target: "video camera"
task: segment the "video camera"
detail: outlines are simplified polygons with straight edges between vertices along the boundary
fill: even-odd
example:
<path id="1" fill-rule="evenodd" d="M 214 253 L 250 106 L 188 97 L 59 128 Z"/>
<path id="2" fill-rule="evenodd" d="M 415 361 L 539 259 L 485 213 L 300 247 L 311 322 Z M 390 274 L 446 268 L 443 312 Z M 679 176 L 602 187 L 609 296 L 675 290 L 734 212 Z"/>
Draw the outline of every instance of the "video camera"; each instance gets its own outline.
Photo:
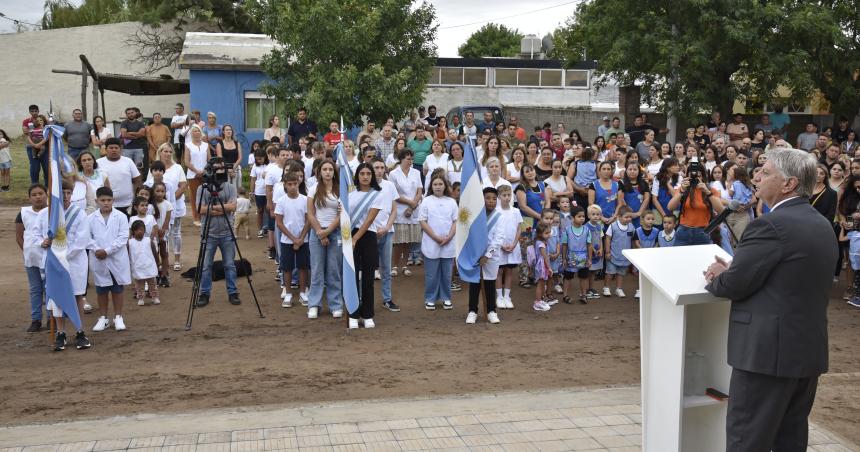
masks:
<path id="1" fill-rule="evenodd" d="M 222 157 L 212 157 L 207 163 L 204 169 L 203 179 L 203 183 L 213 188 L 217 188 L 228 181 L 228 175 L 226 166 Z"/>

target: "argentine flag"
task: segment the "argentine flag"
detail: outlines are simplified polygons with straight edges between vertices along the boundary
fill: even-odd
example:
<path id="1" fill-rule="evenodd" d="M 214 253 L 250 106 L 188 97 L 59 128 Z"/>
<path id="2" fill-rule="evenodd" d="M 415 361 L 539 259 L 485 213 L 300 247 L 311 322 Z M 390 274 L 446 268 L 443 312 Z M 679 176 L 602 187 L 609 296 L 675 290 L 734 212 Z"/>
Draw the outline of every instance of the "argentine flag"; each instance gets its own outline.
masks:
<path id="1" fill-rule="evenodd" d="M 45 266 L 46 294 L 48 301 L 48 308 L 58 313 L 57 308 L 71 320 L 78 330 L 82 330 L 82 326 L 75 298 L 67 255 L 68 250 L 62 187 L 61 164 L 65 171 L 69 172 L 69 163 L 64 152 L 62 137 L 64 131 L 62 127 L 53 125 L 45 127 L 45 134 L 50 143 L 50 177 L 49 218 L 48 235 L 52 240 L 51 247 L 47 249 Z"/>
<path id="2" fill-rule="evenodd" d="M 483 187 L 476 152 L 471 140 L 467 140 L 461 175 L 461 191 L 455 237 L 457 264 L 461 280 L 472 283 L 478 283 L 481 277 L 479 261 L 486 251 L 488 243 L 488 236 L 487 219 L 483 195 Z"/>
<path id="3" fill-rule="evenodd" d="M 358 310 L 359 304 L 353 249 L 349 200 L 349 193 L 354 190 L 353 179 L 343 148 L 344 134 L 343 118 L 341 118 L 341 141 L 336 147 L 334 152 L 336 157 L 339 170 L 339 195 L 342 208 L 340 214 L 340 230 L 342 241 L 342 292 L 342 296 L 349 314 L 353 314 Z"/>

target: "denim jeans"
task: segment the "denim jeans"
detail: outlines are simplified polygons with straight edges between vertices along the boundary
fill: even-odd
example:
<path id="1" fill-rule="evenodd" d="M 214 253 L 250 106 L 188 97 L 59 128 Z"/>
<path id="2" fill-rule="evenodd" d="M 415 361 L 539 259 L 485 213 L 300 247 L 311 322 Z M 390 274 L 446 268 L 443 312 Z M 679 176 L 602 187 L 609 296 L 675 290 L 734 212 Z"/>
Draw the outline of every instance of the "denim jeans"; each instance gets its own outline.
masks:
<path id="1" fill-rule="evenodd" d="M 143 167 L 144 159 L 144 149 L 134 149 L 126 148 L 122 150 L 122 155 L 129 158 L 133 160 L 136 165 L 139 169 Z"/>
<path id="2" fill-rule="evenodd" d="M 694 228 L 681 225 L 677 228 L 675 240 L 676 240 L 676 246 L 699 245 L 712 244 L 711 238 L 704 232 L 704 228 Z"/>
<path id="3" fill-rule="evenodd" d="M 39 157 L 33 158 L 33 148 L 30 146 L 26 146 L 26 150 L 29 162 L 30 177 L 31 185 L 39 182 L 40 168 L 44 177 L 44 184 L 48 186 L 48 152 L 43 149 Z"/>
<path id="4" fill-rule="evenodd" d="M 379 260 L 379 271 L 381 276 L 382 286 L 382 296 L 383 302 L 391 301 L 391 277 L 392 255 L 392 247 L 394 232 L 390 231 L 382 237 L 378 237 L 377 245 Z"/>
<path id="5" fill-rule="evenodd" d="M 38 267 L 25 267 L 27 275 L 29 287 L 29 295 L 31 310 L 31 320 L 36 321 L 40 321 L 42 318 L 42 312 L 43 298 L 45 287 L 44 271 Z"/>
<path id="6" fill-rule="evenodd" d="M 309 307 L 321 307 L 324 288 L 327 296 L 329 311 L 343 311 L 342 288 L 342 247 L 339 241 L 339 229 L 329 235 L 330 242 L 328 246 L 322 245 L 314 230 L 310 230 L 309 242 L 311 266 L 311 277 L 309 293 Z"/>
<path id="7" fill-rule="evenodd" d="M 235 245 L 230 236 L 222 237 L 217 237 L 209 236 L 206 247 L 201 279 L 200 294 L 211 294 L 212 278 L 212 265 L 216 248 L 220 249 L 222 258 L 226 284 L 228 294 L 237 294 L 236 280 L 237 276 L 235 264 Z"/>
<path id="8" fill-rule="evenodd" d="M 451 286 L 452 276 L 453 258 L 445 258 L 431 259 L 425 257 L 424 263 L 425 269 L 425 285 L 424 300 L 428 303 L 434 303 L 440 300 L 451 300 Z"/>
<path id="9" fill-rule="evenodd" d="M 83 152 L 89 150 L 89 148 L 87 147 L 77 148 L 69 146 L 68 151 L 68 155 L 74 160 L 76 160 L 79 155 Z"/>

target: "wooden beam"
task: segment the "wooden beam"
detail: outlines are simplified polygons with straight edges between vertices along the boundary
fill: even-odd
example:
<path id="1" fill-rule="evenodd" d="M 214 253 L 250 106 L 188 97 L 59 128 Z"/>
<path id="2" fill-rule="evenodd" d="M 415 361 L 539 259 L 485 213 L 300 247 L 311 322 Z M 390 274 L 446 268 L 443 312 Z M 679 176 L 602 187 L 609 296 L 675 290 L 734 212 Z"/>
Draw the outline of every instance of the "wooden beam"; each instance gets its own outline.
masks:
<path id="1" fill-rule="evenodd" d="M 85 74 L 86 64 L 82 63 L 81 99 L 81 108 L 84 122 L 88 118 L 87 113 L 87 86 L 88 82 L 86 72 Z"/>
<path id="2" fill-rule="evenodd" d="M 93 117 L 99 114 L 99 97 L 98 84 L 98 80 L 94 80 L 92 90 L 93 112 Z"/>
<path id="3" fill-rule="evenodd" d="M 52 69 L 52 73 L 66 74 L 77 75 L 83 75 L 83 72 L 79 71 L 70 70 L 56 69 Z"/>
<path id="4" fill-rule="evenodd" d="M 90 76 L 95 80 L 99 79 L 98 78 L 98 74 L 88 60 L 85 55 L 82 54 L 78 56 L 81 60 L 83 64 L 85 69 L 89 72 Z"/>

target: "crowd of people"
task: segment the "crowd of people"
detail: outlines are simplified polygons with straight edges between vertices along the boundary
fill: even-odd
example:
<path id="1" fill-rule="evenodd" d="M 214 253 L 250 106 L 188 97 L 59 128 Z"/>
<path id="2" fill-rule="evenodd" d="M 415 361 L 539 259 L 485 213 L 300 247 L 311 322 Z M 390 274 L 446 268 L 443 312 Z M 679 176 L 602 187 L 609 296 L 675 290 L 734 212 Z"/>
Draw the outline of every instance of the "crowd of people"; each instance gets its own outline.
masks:
<path id="1" fill-rule="evenodd" d="M 424 265 L 426 310 L 453 308 L 452 292 L 463 290 L 455 271 L 455 236 L 464 157 L 473 151 L 480 170 L 488 222 L 488 246 L 481 262 L 488 322 L 499 323 L 497 310 L 513 309 L 512 283 L 535 290 L 531 309 L 548 312 L 556 303 L 588 303 L 603 297 L 625 297 L 623 279 L 635 270 L 621 252 L 625 249 L 715 243 L 731 252 L 753 217 L 767 214 L 770 207 L 755 197 L 755 183 L 770 154 L 791 146 L 783 137 L 789 118 L 781 112 L 764 116 L 750 129 L 738 113 L 728 125 L 716 113 L 674 143 L 656 141 L 665 131 L 651 125 L 645 113 L 634 118 L 632 125 L 622 129 L 620 118 L 605 117 L 589 142 L 582 132 L 547 123 L 528 134 L 513 116 L 504 124 L 487 111 L 479 122 L 470 111 L 450 119 L 437 115 L 436 107 L 420 108 L 399 124 L 391 117 L 379 128 L 369 120 L 353 140 L 346 139 L 335 120 L 322 132 L 301 108 L 284 129 L 279 115 L 272 116 L 263 138 L 243 150 L 230 124 L 218 124 L 215 112 L 187 114 L 179 103 L 168 127 L 157 112 L 146 126 L 138 108 L 128 108 L 118 137 L 112 137 L 100 116 L 89 126 L 77 109 L 65 127 L 66 150 L 77 170 L 63 173 L 70 255 L 82 261 L 73 276 L 80 312 L 94 311 L 85 298 L 89 281 L 96 286 L 99 318 L 91 330 L 125 329 L 123 287 L 133 284 L 136 304 L 160 304 L 159 288 L 170 287 L 171 273 L 182 270 L 182 219 L 190 206 L 192 225 L 210 224 L 196 307 L 210 304 L 214 253 L 220 249 L 229 303 L 239 304 L 233 236 L 265 239 L 281 280 L 281 307 L 291 308 L 296 297 L 313 320 L 325 309 L 335 318 L 344 316 L 342 253 L 345 234 L 340 227 L 339 157 L 347 164 L 356 188 L 349 193 L 351 232 L 360 299 L 360 309 L 349 313 L 349 328 L 374 328 L 374 280 L 380 280 L 383 308 L 400 311 L 390 291 L 393 279 L 412 277 L 412 266 Z M 798 138 L 796 147 L 815 154 L 820 161 L 817 184 L 808 201 L 832 222 L 842 250 L 834 278 L 847 266 L 860 270 L 860 234 L 853 230 L 860 217 L 860 162 L 854 133 L 842 117 L 837 128 L 819 133 L 813 123 Z M 42 329 L 45 249 L 51 245 L 47 233 L 47 183 L 39 184 L 39 171 L 47 173 L 48 145 L 43 130 L 48 121 L 34 104 L 23 124 L 31 166 L 30 202 L 15 219 L 30 289 L 31 333 Z M 220 202 L 209 202 L 212 193 L 201 188 L 204 172 L 214 163 L 227 182 L 216 192 Z M 479 285 L 470 283 L 467 323 L 477 322 Z M 706 234 L 708 223 L 726 208 L 731 210 L 725 224 Z M 8 137 L 0 130 L 0 156 L 8 154 Z M 77 348 L 90 346 L 84 331 L 76 331 Z M 9 166 L 0 163 L 0 185 L 7 183 Z M 55 349 L 65 348 L 66 333 L 60 328 Z M 860 299 L 849 290 L 845 299 L 860 308 Z"/>

